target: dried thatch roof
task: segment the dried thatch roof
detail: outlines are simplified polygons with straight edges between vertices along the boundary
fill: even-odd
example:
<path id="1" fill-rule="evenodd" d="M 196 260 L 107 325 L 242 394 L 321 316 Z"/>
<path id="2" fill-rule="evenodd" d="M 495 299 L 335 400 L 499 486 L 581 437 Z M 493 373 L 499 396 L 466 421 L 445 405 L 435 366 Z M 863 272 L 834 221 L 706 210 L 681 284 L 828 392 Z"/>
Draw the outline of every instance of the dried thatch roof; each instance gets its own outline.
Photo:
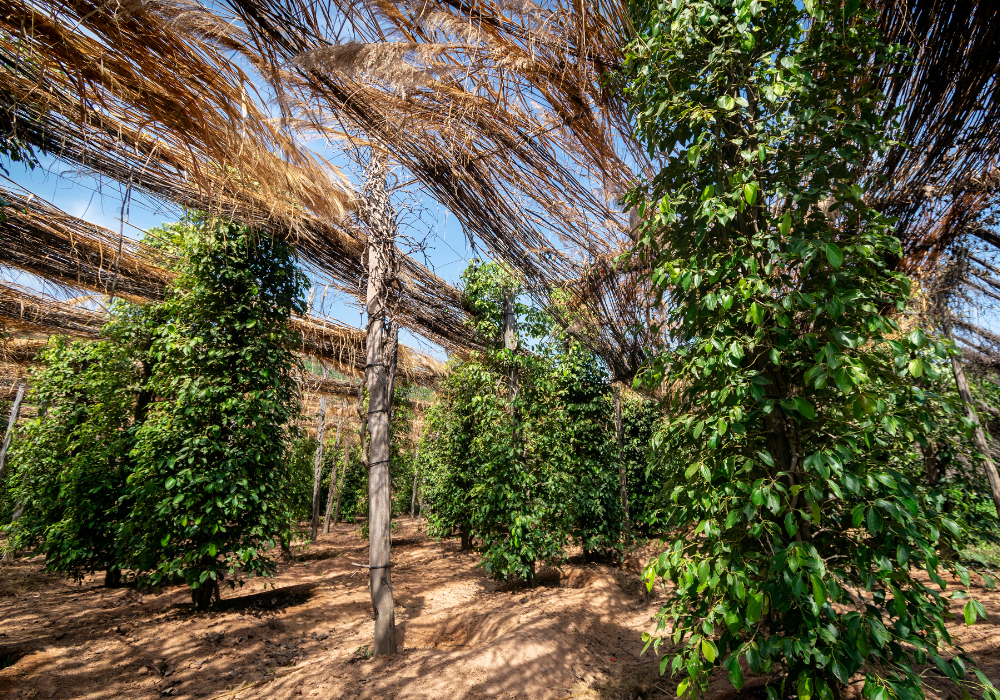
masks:
<path id="1" fill-rule="evenodd" d="M 656 342 L 644 310 L 649 297 L 641 270 L 616 268 L 613 258 L 631 244 L 628 225 L 614 201 L 650 163 L 631 135 L 631 122 L 612 80 L 629 27 L 624 0 L 552 3 L 430 0 L 415 4 L 385 0 L 314 2 L 307 0 L 226 0 L 239 21 L 223 18 L 190 0 L 95 6 L 79 1 L 59 4 L 59 19 L 46 5 L 0 0 L 0 63 L 0 89 L 9 96 L 0 117 L 60 157 L 186 206 L 224 212 L 294 239 L 305 258 L 352 292 L 363 276 L 364 234 L 342 216 L 354 196 L 335 173 L 295 145 L 293 128 L 385 148 L 421 187 L 455 214 L 493 255 L 518 268 L 541 301 L 561 288 L 564 323 L 601 353 L 618 378 L 630 377 Z M 995 169 L 998 165 L 1000 96 L 995 84 L 1000 52 L 1000 9 L 983 0 L 879 0 L 880 21 L 888 38 L 914 47 L 915 67 L 903 73 L 874 76 L 890 91 L 886 109 L 905 104 L 902 136 L 912 149 L 898 148 L 868 169 L 888 175 L 887 185 L 872 194 L 881 208 L 900 217 L 899 233 L 906 247 L 905 267 L 918 272 L 996 200 Z M 459 293 L 412 260 L 404 260 L 402 322 L 453 350 L 472 346 Z M 269 122 L 240 66 L 250 64 L 280 97 L 283 120 Z M 237 52 L 246 63 L 236 64 L 225 53 Z"/>
<path id="2" fill-rule="evenodd" d="M 219 214 L 266 229 L 295 243 L 301 255 L 346 291 L 356 294 L 364 269 L 365 235 L 345 216 L 356 197 L 339 172 L 307 153 L 270 121 L 246 74 L 224 52 L 243 45 L 235 31 L 192 2 L 94 6 L 89 3 L 29 4 L 0 0 L 0 128 L 67 162 L 177 204 Z M 474 342 L 467 328 L 460 294 L 420 264 L 408 259 L 403 270 L 400 322 L 451 349 L 464 349 Z"/>
<path id="3" fill-rule="evenodd" d="M 175 275 L 155 263 L 162 262 L 162 253 L 72 216 L 22 190 L 0 188 L 0 197 L 14 205 L 4 211 L 5 220 L 0 225 L 0 265 L 27 271 L 51 281 L 108 295 L 114 294 L 132 301 L 161 300 L 166 286 Z"/>

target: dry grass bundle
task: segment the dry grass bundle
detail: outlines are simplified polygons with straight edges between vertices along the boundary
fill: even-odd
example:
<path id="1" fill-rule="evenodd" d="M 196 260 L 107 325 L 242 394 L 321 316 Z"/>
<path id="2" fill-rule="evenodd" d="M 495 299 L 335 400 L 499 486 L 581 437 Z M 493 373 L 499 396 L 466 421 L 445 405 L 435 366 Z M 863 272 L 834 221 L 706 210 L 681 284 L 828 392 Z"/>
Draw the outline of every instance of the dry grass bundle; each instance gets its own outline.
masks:
<path id="1" fill-rule="evenodd" d="M 319 130 L 336 131 L 377 142 L 408 170 L 421 186 L 459 218 L 466 230 L 487 245 L 492 255 L 519 269 L 538 299 L 549 306 L 555 289 L 568 298 L 574 321 L 587 324 L 586 338 L 619 374 L 630 376 L 645 358 L 642 348 L 656 345 L 639 313 L 634 281 L 601 262 L 629 245 L 628 225 L 614 201 L 637 176 L 628 163 L 647 169 L 646 156 L 631 137 L 631 125 L 623 103 L 607 81 L 620 60 L 620 38 L 627 28 L 623 7 L 598 2 L 586 5 L 478 2 L 460 6 L 438 2 L 301 3 L 284 0 L 231 0 L 260 53 L 286 71 L 275 88 Z M 434 83 L 389 85 L 386 76 L 420 69 L 434 71 Z M 585 278 L 594 265 L 604 265 L 609 283 L 584 290 L 573 282 Z M 350 55 L 334 35 L 343 24 L 366 44 L 351 43 Z M 379 69 L 354 70 L 360 56 L 379 56 Z"/>
<path id="2" fill-rule="evenodd" d="M 918 273 L 932 268 L 934 259 L 965 231 L 986 208 L 997 203 L 998 187 L 991 176 L 1000 166 L 1000 93 L 996 88 L 996 77 L 1000 70 L 1000 5 L 982 0 L 880 0 L 880 21 L 887 38 L 911 48 L 914 65 L 905 71 L 887 72 L 877 77 L 889 94 L 887 108 L 903 104 L 901 145 L 893 149 L 883 161 L 869 166 L 887 179 L 873 197 L 888 213 L 899 217 L 898 231 L 906 252 L 905 268 Z"/>
<path id="3" fill-rule="evenodd" d="M 59 300 L 48 295 L 37 293 L 17 285 L 0 283 L 0 324 L 14 330 L 47 333 L 58 333 L 81 338 L 93 339 L 97 337 L 107 319 L 106 314 L 91 311 Z"/>
<path id="4" fill-rule="evenodd" d="M 133 301 L 161 300 L 166 286 L 175 275 L 162 267 L 163 257 L 159 251 L 121 237 L 116 240 L 112 232 L 71 216 L 49 204 L 24 192 L 0 188 L 0 196 L 14 205 L 5 211 L 6 219 L 0 227 L 0 265 L 27 271 L 51 281 L 108 295 L 114 294 Z"/>

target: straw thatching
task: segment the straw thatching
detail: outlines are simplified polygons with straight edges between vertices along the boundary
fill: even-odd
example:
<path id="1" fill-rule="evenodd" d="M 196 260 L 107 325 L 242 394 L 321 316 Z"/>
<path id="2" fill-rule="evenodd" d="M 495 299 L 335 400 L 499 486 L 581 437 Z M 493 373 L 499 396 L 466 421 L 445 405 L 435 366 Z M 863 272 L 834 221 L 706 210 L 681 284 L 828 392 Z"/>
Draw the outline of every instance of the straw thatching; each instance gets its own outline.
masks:
<path id="1" fill-rule="evenodd" d="M 380 1 L 229 0 L 209 10 L 191 0 L 101 4 L 0 1 L 0 126 L 72 163 L 170 201 L 234 217 L 290 238 L 308 262 L 352 294 L 363 288 L 366 235 L 350 216 L 356 195 L 336 171 L 298 146 L 291 135 L 305 132 L 354 145 L 376 144 L 405 170 L 403 185 L 416 185 L 447 208 L 496 257 L 519 269 L 532 293 L 554 310 L 569 331 L 596 348 L 618 379 L 630 377 L 658 344 L 643 269 L 613 262 L 632 243 L 629 225 L 615 201 L 636 178 L 652 171 L 648 158 L 631 135 L 631 122 L 613 79 L 630 26 L 623 0 L 533 2 L 424 0 L 420 3 Z M 897 217 L 906 255 L 900 265 L 922 275 L 955 240 L 973 234 L 999 248 L 977 217 L 996 202 L 1000 101 L 995 82 L 1000 56 L 1000 8 L 986 1 L 879 0 L 880 22 L 887 37 L 914 48 L 913 69 L 872 76 L 888 90 L 887 111 L 902 103 L 902 146 L 866 168 L 887 178 L 872 194 L 872 203 Z M 459 293 L 409 257 L 402 259 L 399 321 L 453 351 L 474 348 Z M 82 262 L 65 261 L 41 274 L 87 279 L 91 289 L 103 283 L 92 257 Z M 272 122 L 252 86 L 266 83 L 277 97 L 283 118 Z M 227 5 L 235 17 L 220 16 Z"/>
<path id="2" fill-rule="evenodd" d="M 162 262 L 163 255 L 158 251 L 71 216 L 51 205 L 22 191 L 0 188 L 0 196 L 13 204 L 5 212 L 5 220 L 0 226 L 0 265 L 26 271 L 60 284 L 110 295 L 114 293 L 131 301 L 162 300 L 165 288 L 175 275 L 154 263 Z"/>
<path id="3" fill-rule="evenodd" d="M 599 351 L 617 376 L 628 377 L 659 340 L 648 329 L 654 318 L 638 316 L 649 301 L 640 270 L 615 268 L 614 256 L 630 244 L 627 225 L 613 207 L 614 198 L 650 165 L 631 138 L 630 121 L 614 91 L 614 75 L 629 28 L 625 2 L 514 3 L 485 0 L 459 4 L 444 0 L 390 3 L 384 0 L 322 3 L 296 0 L 228 0 L 260 54 L 272 62 L 275 85 L 298 128 L 345 133 L 379 143 L 500 258 L 522 271 L 533 290 L 562 289 L 569 298 L 568 326 Z M 881 0 L 879 22 L 887 38 L 913 49 L 913 68 L 873 75 L 887 89 L 886 113 L 902 103 L 900 145 L 861 175 L 886 175 L 885 184 L 871 192 L 872 203 L 898 219 L 906 256 L 899 264 L 918 275 L 958 238 L 966 234 L 978 214 L 996 201 L 996 189 L 986 186 L 1000 150 L 1000 92 L 994 88 L 1000 60 L 1000 6 L 984 1 Z"/>
<path id="4" fill-rule="evenodd" d="M 237 31 L 194 3 L 151 3 L 128 5 L 66 4 L 0 2 L 0 129 L 72 165 L 162 199 L 250 224 L 294 242 L 306 262 L 330 277 L 338 289 L 356 294 L 364 269 L 365 235 L 347 216 L 356 196 L 339 172 L 305 151 L 271 122 L 247 75 L 224 52 L 241 45 Z M 451 349 L 464 349 L 474 342 L 466 326 L 460 294 L 414 260 L 407 260 L 401 276 L 404 286 L 398 321 Z"/>

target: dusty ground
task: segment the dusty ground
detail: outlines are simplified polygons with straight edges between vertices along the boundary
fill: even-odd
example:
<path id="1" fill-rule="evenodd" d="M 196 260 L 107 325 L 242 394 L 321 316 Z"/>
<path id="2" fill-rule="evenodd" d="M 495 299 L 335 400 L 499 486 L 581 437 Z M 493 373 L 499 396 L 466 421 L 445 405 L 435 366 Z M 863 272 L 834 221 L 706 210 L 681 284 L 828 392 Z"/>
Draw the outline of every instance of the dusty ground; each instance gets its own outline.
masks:
<path id="1" fill-rule="evenodd" d="M 498 585 L 476 568 L 476 556 L 459 551 L 458 543 L 427 540 L 413 521 L 404 520 L 394 539 L 394 578 L 398 640 L 403 652 L 391 660 L 367 658 L 373 628 L 366 571 L 350 564 L 367 562 L 367 548 L 352 526 L 343 525 L 297 555 L 273 582 L 254 581 L 241 589 L 225 592 L 219 611 L 192 613 L 188 590 L 179 587 L 151 597 L 128 589 L 106 590 L 101 576 L 78 584 L 41 573 L 40 560 L 22 560 L 0 568 L 0 698 L 233 698 L 242 700 L 280 698 L 521 698 L 530 699 L 581 698 L 626 699 L 674 697 L 675 682 L 659 677 L 652 656 L 639 657 L 641 632 L 648 629 L 659 601 L 645 594 L 635 569 L 579 563 L 539 573 L 543 585 L 527 590 Z M 995 682 L 1000 679 L 1000 593 L 978 592 L 992 618 L 969 629 L 956 617 L 951 630 Z M 757 696 L 753 691 L 738 694 L 720 677 L 708 694 L 716 699 Z M 929 697 L 944 700 L 947 686 L 928 674 Z"/>

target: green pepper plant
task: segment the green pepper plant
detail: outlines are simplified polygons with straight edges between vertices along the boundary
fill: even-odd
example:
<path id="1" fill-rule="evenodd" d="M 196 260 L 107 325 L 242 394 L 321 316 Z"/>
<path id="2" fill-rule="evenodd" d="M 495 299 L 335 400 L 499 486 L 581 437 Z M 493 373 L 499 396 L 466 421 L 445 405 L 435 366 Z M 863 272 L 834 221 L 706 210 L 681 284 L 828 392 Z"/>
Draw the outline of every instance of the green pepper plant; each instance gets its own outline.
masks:
<path id="1" fill-rule="evenodd" d="M 678 695 L 703 693 L 710 671 L 722 664 L 738 689 L 747 673 L 771 677 L 768 696 L 838 699 L 856 682 L 871 700 L 923 697 L 919 667 L 929 662 L 962 687 L 976 685 L 991 698 L 997 693 L 963 653 L 947 658 L 949 604 L 966 593 L 946 585 L 940 552 L 953 548 L 962 534 L 957 523 L 919 498 L 919 444 L 943 416 L 959 415 L 937 366 L 953 350 L 917 326 L 902 332 L 897 320 L 910 299 L 911 281 L 893 267 L 902 255 L 893 222 L 866 198 L 876 163 L 893 143 L 894 123 L 871 72 L 886 67 L 905 70 L 905 53 L 880 39 L 873 11 L 857 0 L 635 0 L 629 5 L 636 30 L 620 77 L 636 119 L 637 135 L 663 167 L 628 193 L 624 202 L 638 214 L 637 244 L 631 255 L 648 263 L 666 315 L 669 349 L 649 365 L 641 380 L 669 394 L 669 421 L 652 448 L 664 460 L 690 454 L 686 467 L 673 473 L 668 548 L 645 569 L 650 587 L 658 577 L 675 584 L 646 644 L 665 651 L 660 670 L 684 673 Z M 954 560 L 945 563 L 968 588 L 971 574 Z M 971 598 L 964 609 L 970 623 L 985 610 Z"/>

